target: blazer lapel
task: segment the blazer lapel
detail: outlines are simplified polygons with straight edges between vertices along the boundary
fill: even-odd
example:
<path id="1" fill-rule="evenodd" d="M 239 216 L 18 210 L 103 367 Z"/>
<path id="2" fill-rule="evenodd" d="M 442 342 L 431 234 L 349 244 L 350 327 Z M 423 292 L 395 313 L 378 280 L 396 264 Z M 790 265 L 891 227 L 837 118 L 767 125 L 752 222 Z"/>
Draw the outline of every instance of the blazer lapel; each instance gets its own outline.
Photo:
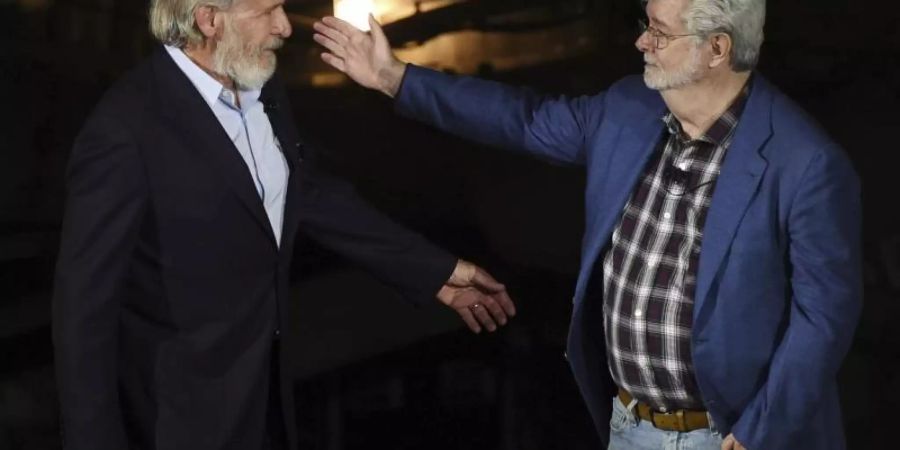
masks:
<path id="1" fill-rule="evenodd" d="M 277 95 L 277 87 L 281 87 L 280 80 L 274 79 L 264 87 L 259 100 L 264 103 L 265 111 L 289 168 L 289 175 L 287 183 L 282 232 L 282 248 L 291 252 L 292 237 L 299 223 L 300 166 L 303 162 L 302 152 L 305 146 L 299 138 L 289 110 L 288 100 L 282 96 Z"/>
<path id="2" fill-rule="evenodd" d="M 748 207 L 756 192 L 763 174 L 767 167 L 767 162 L 759 151 L 772 135 L 771 122 L 771 111 L 772 95 L 771 88 L 760 75 L 754 74 L 752 90 L 730 146 L 726 153 L 708 212 L 702 241 L 694 308 L 695 323 L 701 312 L 709 293 L 713 281 L 731 245 L 738 227 Z"/>
<path id="3" fill-rule="evenodd" d="M 157 96 L 162 114 L 167 117 L 172 128 L 180 133 L 191 144 L 190 149 L 200 154 L 216 168 L 247 210 L 271 240 L 272 244 L 276 245 L 275 237 L 263 205 L 246 165 L 233 143 L 209 107 L 187 77 L 164 50 L 160 49 L 156 54 L 155 63 L 157 77 L 161 87 L 161 95 Z"/>
<path id="4" fill-rule="evenodd" d="M 616 149 L 608 161 L 601 158 L 596 158 L 592 170 L 605 175 L 590 177 L 586 195 L 590 198 L 594 196 L 610 200 L 602 202 L 609 207 L 587 209 L 588 219 L 586 230 L 588 238 L 582 260 L 574 301 L 577 303 L 587 295 L 588 286 L 601 251 L 608 242 L 615 226 L 620 218 L 624 207 L 659 144 L 665 126 L 661 119 L 667 108 L 661 98 L 655 93 L 635 111 L 625 111 L 621 116 L 640 118 L 636 124 L 629 123 L 620 127 L 618 135 L 609 142 L 601 142 L 598 146 Z M 596 187 L 591 183 L 591 179 L 596 179 Z"/>

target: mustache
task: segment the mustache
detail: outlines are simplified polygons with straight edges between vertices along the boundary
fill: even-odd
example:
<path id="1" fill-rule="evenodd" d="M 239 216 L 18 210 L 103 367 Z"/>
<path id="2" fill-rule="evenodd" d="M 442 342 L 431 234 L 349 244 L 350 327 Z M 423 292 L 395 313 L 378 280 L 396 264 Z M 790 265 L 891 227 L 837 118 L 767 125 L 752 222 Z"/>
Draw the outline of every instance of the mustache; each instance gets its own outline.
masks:
<path id="1" fill-rule="evenodd" d="M 272 42 L 268 45 L 264 47 L 264 50 L 277 50 L 283 47 L 284 43 L 284 39 L 278 38 L 274 38 Z"/>

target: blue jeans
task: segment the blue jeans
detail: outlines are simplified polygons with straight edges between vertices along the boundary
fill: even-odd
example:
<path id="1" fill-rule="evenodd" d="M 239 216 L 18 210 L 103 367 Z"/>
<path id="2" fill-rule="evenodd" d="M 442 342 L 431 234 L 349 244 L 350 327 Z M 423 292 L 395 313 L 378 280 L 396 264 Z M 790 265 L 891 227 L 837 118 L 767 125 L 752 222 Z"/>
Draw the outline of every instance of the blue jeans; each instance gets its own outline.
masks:
<path id="1" fill-rule="evenodd" d="M 610 442 L 607 450 L 720 450 L 723 438 L 714 428 L 696 430 L 689 432 L 665 431 L 654 427 L 650 422 L 638 419 L 618 398 L 614 396 L 610 429 Z"/>

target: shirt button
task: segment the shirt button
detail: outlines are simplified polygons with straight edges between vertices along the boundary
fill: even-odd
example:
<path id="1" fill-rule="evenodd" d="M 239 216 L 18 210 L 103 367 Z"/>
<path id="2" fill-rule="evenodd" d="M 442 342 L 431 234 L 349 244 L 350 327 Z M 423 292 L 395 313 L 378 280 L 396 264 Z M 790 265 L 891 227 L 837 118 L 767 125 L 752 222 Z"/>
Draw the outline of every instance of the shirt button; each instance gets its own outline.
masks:
<path id="1" fill-rule="evenodd" d="M 278 329 L 277 328 L 274 332 L 275 337 L 280 336 L 280 330 Z"/>
<path id="2" fill-rule="evenodd" d="M 634 312 L 634 316 L 638 318 L 642 317 L 643 313 L 643 311 L 639 309 L 636 309 Z"/>
<path id="3" fill-rule="evenodd" d="M 671 218 L 671 214 L 667 212 L 668 213 L 664 213 L 663 217 L 666 219 L 670 219 Z"/>

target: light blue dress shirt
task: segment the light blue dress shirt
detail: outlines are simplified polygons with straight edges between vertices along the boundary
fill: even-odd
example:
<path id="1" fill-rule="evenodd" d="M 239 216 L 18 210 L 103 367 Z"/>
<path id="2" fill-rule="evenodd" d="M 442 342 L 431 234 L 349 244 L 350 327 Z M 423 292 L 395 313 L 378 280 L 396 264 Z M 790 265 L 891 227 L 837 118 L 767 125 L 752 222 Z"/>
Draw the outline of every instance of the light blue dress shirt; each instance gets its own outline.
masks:
<path id="1" fill-rule="evenodd" d="M 166 46 L 167 51 L 174 61 L 194 85 L 213 112 L 246 164 L 262 201 L 277 242 L 280 246 L 282 230 L 286 191 L 289 169 L 263 105 L 259 100 L 261 90 L 238 90 L 240 108 L 233 91 L 229 90 L 198 66 L 177 47 Z"/>

